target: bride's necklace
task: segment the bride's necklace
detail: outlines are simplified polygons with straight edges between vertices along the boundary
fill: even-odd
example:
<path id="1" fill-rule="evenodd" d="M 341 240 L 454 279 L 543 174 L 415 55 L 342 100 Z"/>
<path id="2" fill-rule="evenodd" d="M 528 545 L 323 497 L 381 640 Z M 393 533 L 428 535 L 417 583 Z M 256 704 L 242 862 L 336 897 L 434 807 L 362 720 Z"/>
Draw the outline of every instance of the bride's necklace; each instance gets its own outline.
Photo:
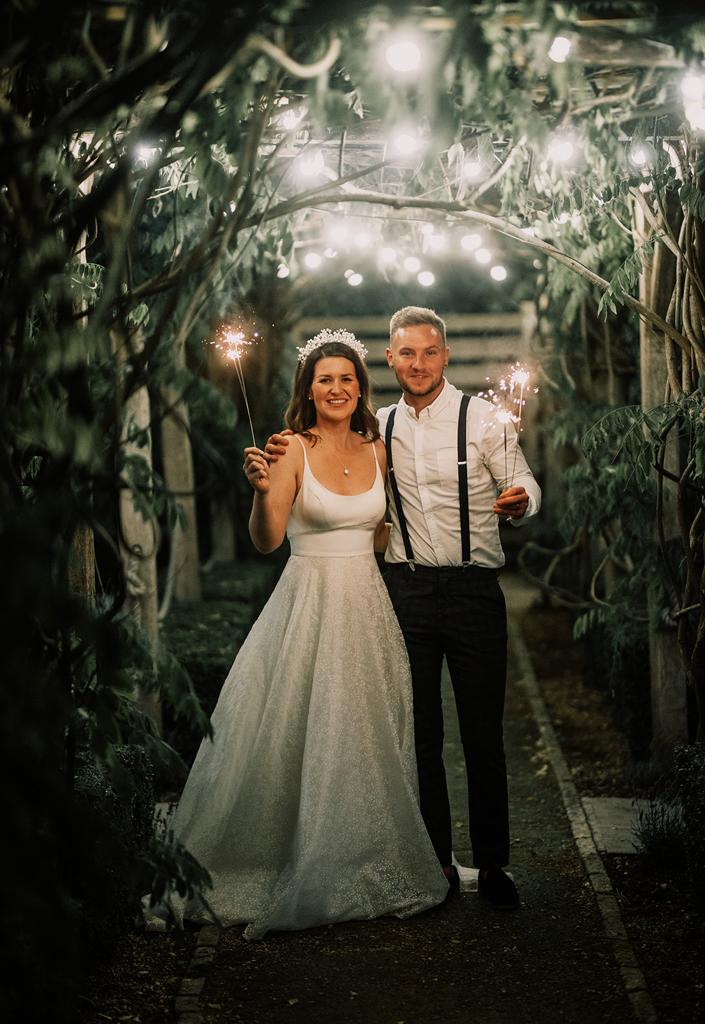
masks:
<path id="1" fill-rule="evenodd" d="M 345 463 L 346 459 L 343 462 L 343 473 L 345 476 L 349 476 L 349 472 L 350 472 L 348 467 Z M 320 439 L 325 443 L 325 438 L 321 435 L 319 434 Z"/>

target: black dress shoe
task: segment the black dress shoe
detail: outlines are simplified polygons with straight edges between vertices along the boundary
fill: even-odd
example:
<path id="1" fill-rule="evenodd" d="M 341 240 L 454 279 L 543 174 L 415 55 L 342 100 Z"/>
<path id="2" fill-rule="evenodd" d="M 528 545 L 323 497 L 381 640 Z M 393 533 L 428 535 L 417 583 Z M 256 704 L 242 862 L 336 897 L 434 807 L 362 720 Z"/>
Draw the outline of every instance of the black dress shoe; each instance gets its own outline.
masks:
<path id="1" fill-rule="evenodd" d="M 480 870 L 478 877 L 478 893 L 479 897 L 498 909 L 516 909 L 519 904 L 519 896 L 513 881 L 500 867 L 494 867 L 486 870 Z"/>

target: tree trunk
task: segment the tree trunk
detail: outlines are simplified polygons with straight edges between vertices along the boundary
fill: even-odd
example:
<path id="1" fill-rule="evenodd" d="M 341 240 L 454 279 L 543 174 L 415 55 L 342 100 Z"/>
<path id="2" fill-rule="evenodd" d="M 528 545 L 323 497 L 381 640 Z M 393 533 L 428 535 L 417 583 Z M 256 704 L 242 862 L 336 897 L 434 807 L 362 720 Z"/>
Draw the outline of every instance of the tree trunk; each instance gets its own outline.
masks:
<path id="1" fill-rule="evenodd" d="M 163 469 L 165 482 L 169 491 L 173 492 L 185 518 L 185 524 L 177 523 L 172 531 L 169 570 L 173 596 L 178 599 L 201 600 L 201 591 L 193 461 L 189 429 L 189 415 L 187 406 L 179 397 L 179 393 L 168 388 L 164 394 L 164 402 L 169 411 L 162 421 Z"/>
<path id="2" fill-rule="evenodd" d="M 210 507 L 210 512 L 212 536 L 212 549 L 210 559 L 213 563 L 231 561 L 236 558 L 235 518 L 233 510 L 233 499 L 225 494 L 211 500 Z"/>
<path id="3" fill-rule="evenodd" d="M 687 739 L 687 683 L 685 669 L 677 641 L 676 628 L 657 620 L 657 609 L 654 596 L 649 594 L 649 611 L 652 618 L 649 639 L 652 734 L 652 757 L 658 762 L 669 763 L 674 745 Z M 651 326 L 642 321 L 640 328 L 641 407 L 646 411 L 663 404 L 666 393 L 667 377 L 663 338 L 654 332 Z M 666 315 L 674 284 L 674 260 L 661 244 L 657 243 L 653 256 L 644 260 L 644 270 L 640 278 L 640 299 L 662 316 Z M 679 536 L 676 487 L 664 481 L 663 496 L 663 533 L 667 544 Z M 679 460 L 677 440 L 672 431 L 665 454 L 664 469 L 679 476 Z M 652 234 L 644 222 L 641 210 L 637 207 L 635 214 L 638 245 Z"/>

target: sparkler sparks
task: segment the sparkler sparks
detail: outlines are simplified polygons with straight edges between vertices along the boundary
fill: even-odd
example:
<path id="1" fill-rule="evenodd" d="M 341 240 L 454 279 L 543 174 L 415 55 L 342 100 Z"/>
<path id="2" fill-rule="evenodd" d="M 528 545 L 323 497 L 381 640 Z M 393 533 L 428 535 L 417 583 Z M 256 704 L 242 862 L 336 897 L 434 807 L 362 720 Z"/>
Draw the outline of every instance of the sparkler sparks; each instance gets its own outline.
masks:
<path id="1" fill-rule="evenodd" d="M 496 389 L 490 388 L 485 392 L 481 392 L 479 396 L 490 402 L 494 407 L 497 422 L 502 424 L 504 437 L 505 483 L 508 476 L 507 424 L 514 423 L 518 435 L 521 431 L 523 410 L 526 403 L 526 394 L 530 392 L 536 394 L 539 387 L 530 388 L 531 374 L 524 365 L 516 363 L 510 367 L 510 372 L 500 379 Z M 518 441 L 515 447 L 511 478 L 506 486 L 513 486 L 518 448 Z"/>
<path id="2" fill-rule="evenodd" d="M 211 344 L 219 351 L 223 353 L 225 359 L 233 364 L 235 369 L 242 392 L 252 437 L 253 447 L 257 448 L 257 445 L 241 361 L 245 350 L 259 340 L 261 336 L 257 329 L 250 331 L 241 323 L 227 323 L 222 325 Z"/>

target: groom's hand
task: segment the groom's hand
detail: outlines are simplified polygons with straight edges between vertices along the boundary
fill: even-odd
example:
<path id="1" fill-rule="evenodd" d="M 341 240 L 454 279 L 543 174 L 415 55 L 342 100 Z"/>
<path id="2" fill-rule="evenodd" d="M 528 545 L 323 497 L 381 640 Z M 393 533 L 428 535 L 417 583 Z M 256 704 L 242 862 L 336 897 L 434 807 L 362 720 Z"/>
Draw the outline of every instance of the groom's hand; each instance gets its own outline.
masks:
<path id="1" fill-rule="evenodd" d="M 493 507 L 493 512 L 499 516 L 501 520 L 507 521 L 511 518 L 518 519 L 522 518 L 528 509 L 529 497 L 523 486 L 515 486 L 506 489 L 498 496 Z"/>
<path id="2" fill-rule="evenodd" d="M 286 454 L 286 448 L 289 443 L 289 436 L 295 434 L 293 430 L 286 428 L 279 433 L 275 433 L 268 438 L 264 449 L 267 461 L 273 463 L 277 461 L 279 457 Z"/>

